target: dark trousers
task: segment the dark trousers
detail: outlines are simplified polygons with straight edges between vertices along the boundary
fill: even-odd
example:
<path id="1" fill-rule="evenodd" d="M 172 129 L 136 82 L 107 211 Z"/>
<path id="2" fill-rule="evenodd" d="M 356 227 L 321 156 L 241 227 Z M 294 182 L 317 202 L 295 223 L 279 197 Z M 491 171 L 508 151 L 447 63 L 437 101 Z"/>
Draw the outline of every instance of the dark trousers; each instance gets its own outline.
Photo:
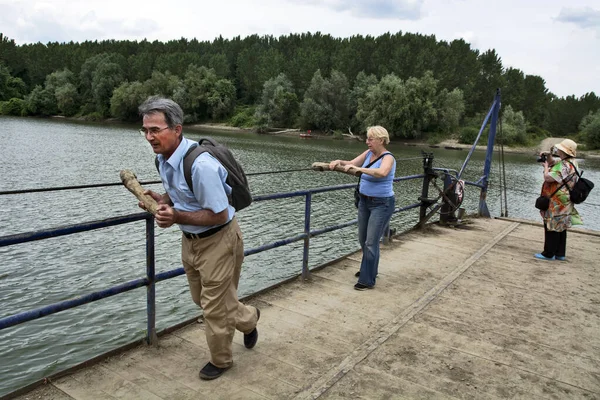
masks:
<path id="1" fill-rule="evenodd" d="M 544 223 L 545 235 L 544 250 L 541 254 L 545 257 L 551 258 L 555 256 L 560 257 L 566 257 L 566 249 L 567 229 L 561 232 L 549 231 Z"/>

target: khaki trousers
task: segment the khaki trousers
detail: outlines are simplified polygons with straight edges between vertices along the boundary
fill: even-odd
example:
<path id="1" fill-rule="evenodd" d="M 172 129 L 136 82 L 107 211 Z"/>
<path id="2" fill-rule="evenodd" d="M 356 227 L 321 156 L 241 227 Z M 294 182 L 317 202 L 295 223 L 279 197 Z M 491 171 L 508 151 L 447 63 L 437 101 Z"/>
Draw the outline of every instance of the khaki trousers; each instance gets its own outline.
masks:
<path id="1" fill-rule="evenodd" d="M 228 225 L 216 233 L 206 238 L 189 239 L 182 235 L 182 262 L 187 276 L 191 294 L 193 301 L 203 309 L 204 314 L 206 338 L 211 355 L 211 363 L 220 368 L 229 367 L 232 363 L 232 341 L 236 329 L 244 333 L 250 333 L 257 325 L 257 313 L 256 308 L 239 303 L 237 292 L 243 258 L 243 242 L 241 232 L 235 217 Z"/>

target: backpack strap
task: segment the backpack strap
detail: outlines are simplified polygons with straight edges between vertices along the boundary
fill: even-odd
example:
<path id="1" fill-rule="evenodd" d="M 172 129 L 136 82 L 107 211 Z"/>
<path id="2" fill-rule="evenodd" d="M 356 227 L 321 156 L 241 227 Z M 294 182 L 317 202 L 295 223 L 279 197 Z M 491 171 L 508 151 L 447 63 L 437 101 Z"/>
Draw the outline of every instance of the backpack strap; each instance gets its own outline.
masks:
<path id="1" fill-rule="evenodd" d="M 198 156 L 199 156 L 203 153 L 209 151 L 201 145 L 202 141 L 206 141 L 205 140 L 214 145 L 210 139 L 202 138 L 199 143 L 200 144 L 190 147 L 186 153 L 183 159 L 183 165 L 184 177 L 189 188 L 193 194 L 192 168 L 192 166 Z"/>
<path id="2" fill-rule="evenodd" d="M 551 198 L 564 186 L 568 183 L 568 181 L 572 179 L 574 175 L 572 174 L 571 174 L 565 179 L 563 179 L 563 183 L 548 197 Z M 568 162 L 573 166 L 578 177 L 580 177 L 580 175 L 577 171 L 577 169 L 570 161 L 566 161 Z"/>
<path id="3" fill-rule="evenodd" d="M 214 147 L 218 146 L 217 145 L 217 144 L 212 138 L 208 137 L 202 137 L 198 142 L 200 146 L 201 144 L 202 146 L 203 142 L 207 142 Z"/>
<path id="4" fill-rule="evenodd" d="M 385 152 L 373 161 L 372 161 L 364 168 L 369 168 L 378 161 L 388 154 L 393 156 L 394 155 L 390 152 Z M 358 182 L 357 187 L 359 187 L 362 174 L 360 174 Z"/>
<path id="5" fill-rule="evenodd" d="M 203 142 L 208 142 L 211 146 L 216 146 L 216 142 L 210 138 L 205 137 L 200 139 L 198 143 L 190 147 L 184 156 L 183 163 L 184 177 L 189 188 L 193 194 L 192 167 L 192 166 L 198 156 L 205 152 L 210 152 L 209 150 L 202 146 Z M 155 157 L 155 166 L 160 175 L 159 162 L 158 157 Z"/>
<path id="6" fill-rule="evenodd" d="M 579 173 L 577 168 L 571 161 L 567 160 L 567 162 L 573 166 L 573 167 L 575 171 L 575 172 L 580 179 L 583 174 L 583 170 L 581 173 Z"/>

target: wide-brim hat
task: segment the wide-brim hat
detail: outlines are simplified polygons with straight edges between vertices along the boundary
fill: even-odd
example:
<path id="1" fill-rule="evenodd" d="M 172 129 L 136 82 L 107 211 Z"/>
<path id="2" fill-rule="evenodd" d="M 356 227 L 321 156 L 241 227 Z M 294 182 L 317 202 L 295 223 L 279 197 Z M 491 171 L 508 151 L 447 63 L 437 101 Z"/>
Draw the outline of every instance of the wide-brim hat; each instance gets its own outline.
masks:
<path id="1" fill-rule="evenodd" d="M 557 149 L 562 151 L 566 154 L 570 156 L 575 157 L 576 155 L 576 151 L 577 145 L 575 141 L 568 139 L 566 139 L 561 142 L 555 146 Z"/>

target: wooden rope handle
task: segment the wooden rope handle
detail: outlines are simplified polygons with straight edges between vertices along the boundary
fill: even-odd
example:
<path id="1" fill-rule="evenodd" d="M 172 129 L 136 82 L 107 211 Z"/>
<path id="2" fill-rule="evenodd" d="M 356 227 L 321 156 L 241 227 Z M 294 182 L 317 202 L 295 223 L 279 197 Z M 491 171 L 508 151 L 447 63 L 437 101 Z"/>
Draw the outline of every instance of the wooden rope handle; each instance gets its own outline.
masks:
<path id="1" fill-rule="evenodd" d="M 316 171 L 330 171 L 329 165 L 331 165 L 329 163 L 321 162 L 314 162 L 312 165 L 312 169 Z M 357 170 L 352 171 L 354 170 L 345 171 L 343 166 L 338 165 L 332 170 L 335 171 L 340 172 L 354 176 L 360 176 L 361 172 Z"/>
<path id="2" fill-rule="evenodd" d="M 143 203 L 147 211 L 156 216 L 158 205 L 157 203 L 151 196 L 143 194 L 144 190 L 137 179 L 136 175 L 132 171 L 128 170 L 121 170 L 120 173 L 120 177 L 124 186 L 132 193 L 134 194 L 139 201 Z"/>

